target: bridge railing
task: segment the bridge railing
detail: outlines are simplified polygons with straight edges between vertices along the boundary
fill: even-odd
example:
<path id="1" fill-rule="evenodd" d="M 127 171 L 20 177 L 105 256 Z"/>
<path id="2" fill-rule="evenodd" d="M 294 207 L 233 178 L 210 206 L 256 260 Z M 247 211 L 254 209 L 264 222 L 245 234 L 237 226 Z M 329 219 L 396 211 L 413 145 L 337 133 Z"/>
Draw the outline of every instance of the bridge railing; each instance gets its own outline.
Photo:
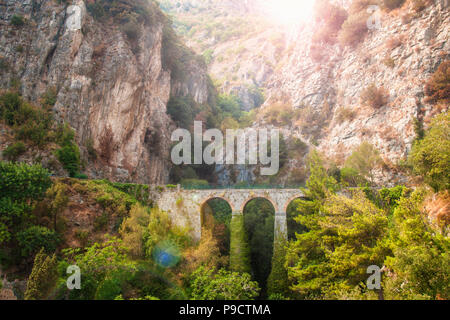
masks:
<path id="1" fill-rule="evenodd" d="M 235 190 L 244 189 L 299 189 L 301 188 L 305 186 L 303 185 L 271 185 L 267 184 L 253 185 L 240 185 L 242 184 L 236 185 L 223 186 L 221 185 L 183 185 L 182 183 L 181 188 L 187 190 L 220 190 L 231 189 Z"/>

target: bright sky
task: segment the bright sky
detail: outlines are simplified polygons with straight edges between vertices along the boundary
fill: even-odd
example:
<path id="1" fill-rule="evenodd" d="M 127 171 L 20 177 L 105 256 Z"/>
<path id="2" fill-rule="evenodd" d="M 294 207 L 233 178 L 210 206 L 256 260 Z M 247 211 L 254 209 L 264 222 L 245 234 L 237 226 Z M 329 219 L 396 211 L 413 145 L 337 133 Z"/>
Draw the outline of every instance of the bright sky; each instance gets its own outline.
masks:
<path id="1" fill-rule="evenodd" d="M 315 0 L 260 0 L 267 6 L 272 17 L 276 22 L 285 24 L 289 25 L 307 21 L 312 17 Z"/>

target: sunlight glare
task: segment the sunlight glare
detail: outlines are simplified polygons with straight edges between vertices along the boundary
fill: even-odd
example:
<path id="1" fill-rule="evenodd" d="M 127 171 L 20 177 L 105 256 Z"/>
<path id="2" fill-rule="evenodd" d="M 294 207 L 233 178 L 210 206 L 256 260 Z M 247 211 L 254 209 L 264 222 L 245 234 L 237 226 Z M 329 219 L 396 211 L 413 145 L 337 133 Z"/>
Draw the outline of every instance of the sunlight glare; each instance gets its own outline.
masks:
<path id="1" fill-rule="evenodd" d="M 312 17 L 315 0 L 262 0 L 266 5 L 273 19 L 279 23 L 288 24 L 296 24 L 307 21 Z"/>

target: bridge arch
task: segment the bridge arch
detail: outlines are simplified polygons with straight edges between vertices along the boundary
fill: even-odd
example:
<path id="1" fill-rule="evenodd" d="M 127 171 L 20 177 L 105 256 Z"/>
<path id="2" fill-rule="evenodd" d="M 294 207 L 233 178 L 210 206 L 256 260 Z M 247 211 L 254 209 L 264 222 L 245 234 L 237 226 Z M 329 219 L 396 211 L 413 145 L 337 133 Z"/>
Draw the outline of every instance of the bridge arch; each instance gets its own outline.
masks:
<path id="1" fill-rule="evenodd" d="M 287 212 L 287 210 L 290 204 L 294 201 L 298 199 L 300 200 L 304 200 L 305 198 L 303 194 L 300 194 L 293 196 L 287 199 L 286 203 L 285 203 L 283 208 L 282 209 L 283 211 L 281 212 Z"/>
<path id="2" fill-rule="evenodd" d="M 268 201 L 271 203 L 275 213 L 277 212 L 278 208 L 276 203 L 272 198 L 268 196 L 256 195 L 251 195 L 243 201 L 242 205 L 239 212 L 244 213 L 244 210 L 248 203 L 249 203 L 253 200 L 258 199 L 263 199 Z"/>
<path id="3" fill-rule="evenodd" d="M 203 210 L 205 206 L 208 202 L 212 200 L 219 199 L 225 201 L 230 207 L 233 213 L 234 209 L 233 205 L 232 201 L 231 201 L 225 197 L 221 196 L 212 195 L 202 199 L 202 201 L 200 203 L 200 210 Z"/>

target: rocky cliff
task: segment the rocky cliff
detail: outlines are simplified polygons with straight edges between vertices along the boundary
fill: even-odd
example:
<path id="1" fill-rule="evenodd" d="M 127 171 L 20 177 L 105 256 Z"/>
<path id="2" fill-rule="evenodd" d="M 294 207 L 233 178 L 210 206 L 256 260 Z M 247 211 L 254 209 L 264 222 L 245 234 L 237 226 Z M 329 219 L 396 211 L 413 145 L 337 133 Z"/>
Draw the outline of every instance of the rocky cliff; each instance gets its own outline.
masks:
<path id="1" fill-rule="evenodd" d="M 72 1 L 34 0 L 18 1 L 0 1 L 0 56 L 3 66 L 0 75 L 0 86 L 5 89 L 16 86 L 25 99 L 36 102 L 48 91 L 56 93 L 53 110 L 57 121 L 68 123 L 76 132 L 76 136 L 83 158 L 87 161 L 86 172 L 93 178 L 108 178 L 118 181 L 131 181 L 143 183 L 164 183 L 168 180 L 170 135 L 174 126 L 166 111 L 167 103 L 171 96 L 190 96 L 199 104 L 208 100 L 208 79 L 204 63 L 193 54 L 185 49 L 172 34 L 167 19 L 153 2 L 118 1 L 111 5 L 123 6 L 117 14 L 110 8 L 97 7 L 99 2 L 77 0 Z M 87 145 L 91 145 L 99 156 L 96 161 L 88 158 Z M 11 22 L 20 17 L 19 23 Z M 183 57 L 183 64 L 177 63 Z"/>
<path id="2" fill-rule="evenodd" d="M 263 107 L 267 107 L 277 102 L 287 103 L 300 111 L 301 117 L 308 117 L 309 121 L 301 121 L 286 130 L 293 135 L 317 145 L 325 154 L 338 160 L 344 159 L 363 141 L 368 141 L 379 149 L 386 163 L 394 164 L 405 158 L 415 137 L 414 128 L 414 119 L 428 119 L 430 115 L 437 112 L 425 99 L 424 87 L 426 82 L 442 62 L 450 58 L 450 45 L 448 41 L 450 34 L 450 11 L 447 1 L 431 1 L 430 5 L 421 12 L 415 13 L 406 2 L 404 7 L 390 12 L 382 11 L 378 13 L 380 20 L 380 27 L 369 30 L 364 40 L 356 46 L 322 45 L 318 49 L 314 47 L 313 35 L 321 24 L 315 23 L 298 29 L 294 38 L 292 50 L 280 63 L 282 67 L 271 79 L 267 87 L 268 98 Z M 386 103 L 379 108 L 370 108 L 362 98 L 363 91 L 371 85 L 385 89 Z M 314 50 L 320 51 L 321 57 L 314 56 Z"/>
<path id="3" fill-rule="evenodd" d="M 395 178 L 402 178 L 395 169 L 398 163 L 405 158 L 415 137 L 414 126 L 416 119 L 425 123 L 435 114 L 449 106 L 434 107 L 425 100 L 425 85 L 440 64 L 450 58 L 449 31 L 450 12 L 448 0 L 417 1 L 413 0 L 397 1 L 401 7 L 391 10 L 384 5 L 389 1 L 335 0 L 329 1 L 346 11 L 344 21 L 349 16 L 366 16 L 360 30 L 353 29 L 355 36 L 363 35 L 361 41 L 353 45 L 344 45 L 337 40 L 329 41 L 328 36 L 320 33 L 324 23 L 312 14 L 309 20 L 296 25 L 282 26 L 275 23 L 256 7 L 257 1 L 249 1 L 252 5 L 247 8 L 246 18 L 250 25 L 240 24 L 241 34 L 232 32 L 226 39 L 209 30 L 208 24 L 219 28 L 227 24 L 231 30 L 241 13 L 230 10 L 224 15 L 209 16 L 205 10 L 196 11 L 200 4 L 185 0 L 181 9 L 173 11 L 178 31 L 196 51 L 210 56 L 209 70 L 222 91 L 237 94 L 246 110 L 256 107 L 248 89 L 248 84 L 258 86 L 264 91 L 265 99 L 253 127 L 277 127 L 281 129 L 285 138 L 299 139 L 311 147 L 317 147 L 334 162 L 341 166 L 354 149 L 364 141 L 371 143 L 379 150 L 386 166 L 378 172 L 378 181 L 383 184 L 393 183 Z M 368 105 L 363 93 L 369 88 L 377 88 L 383 95 L 383 105 L 375 108 Z M 305 152 L 301 155 L 289 156 L 288 166 L 294 170 L 303 167 Z M 364 30 L 367 21 L 375 23 L 374 18 L 379 19 L 379 25 L 369 30 Z M 359 9 L 358 13 L 353 12 L 352 4 Z M 278 117 L 287 121 L 269 121 Z M 304 169 L 298 172 L 304 179 Z M 368 10 L 370 5 L 376 5 L 375 9 Z M 280 175 L 289 175 L 289 169 Z"/>

